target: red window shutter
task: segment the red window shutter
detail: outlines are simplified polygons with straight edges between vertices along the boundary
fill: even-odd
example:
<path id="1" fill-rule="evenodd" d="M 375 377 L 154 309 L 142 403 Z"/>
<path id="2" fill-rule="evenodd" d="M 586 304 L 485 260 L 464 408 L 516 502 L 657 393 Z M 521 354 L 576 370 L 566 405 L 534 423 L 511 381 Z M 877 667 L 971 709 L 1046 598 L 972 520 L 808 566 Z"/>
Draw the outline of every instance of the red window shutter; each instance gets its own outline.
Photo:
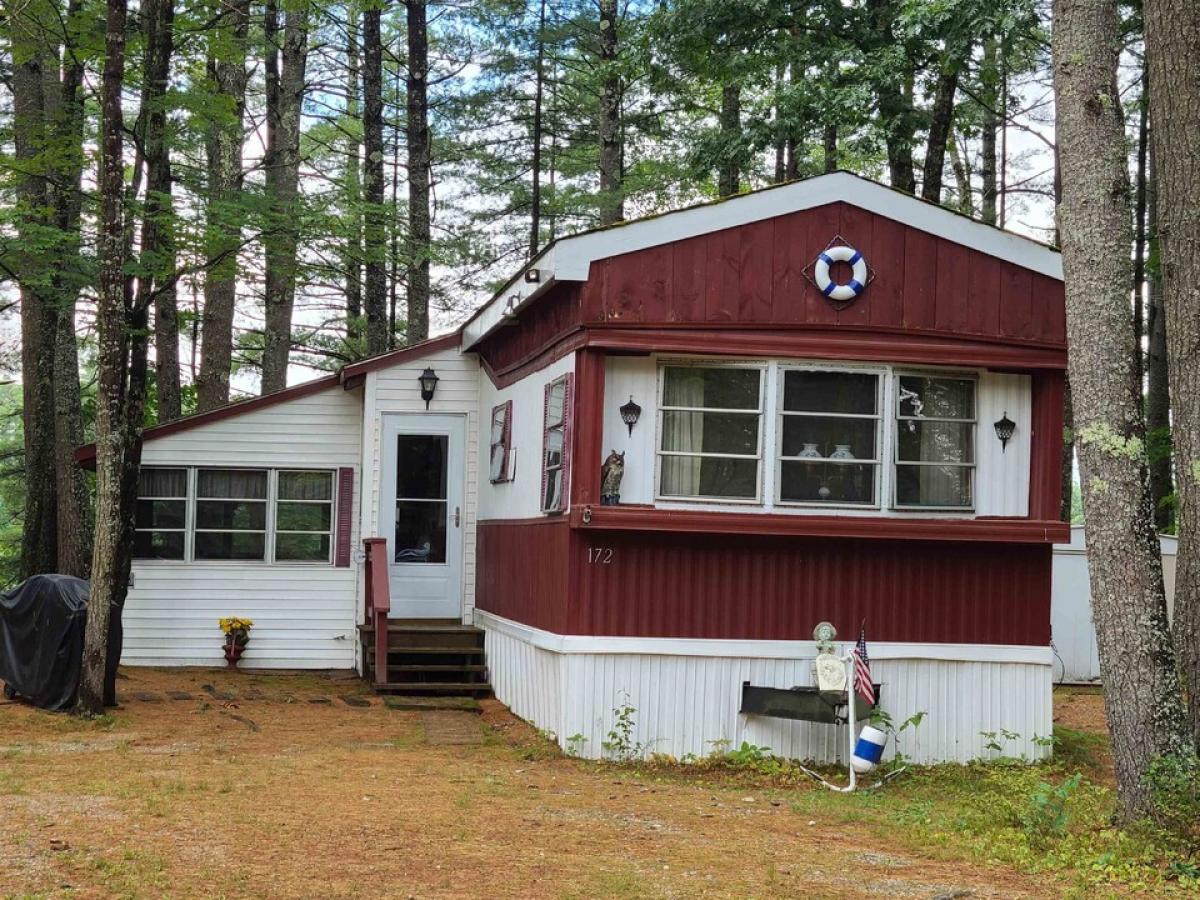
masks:
<path id="1" fill-rule="evenodd" d="M 336 539 L 335 563 L 336 567 L 349 567 L 351 562 L 351 546 L 354 476 L 353 468 L 345 467 L 338 470 Z"/>

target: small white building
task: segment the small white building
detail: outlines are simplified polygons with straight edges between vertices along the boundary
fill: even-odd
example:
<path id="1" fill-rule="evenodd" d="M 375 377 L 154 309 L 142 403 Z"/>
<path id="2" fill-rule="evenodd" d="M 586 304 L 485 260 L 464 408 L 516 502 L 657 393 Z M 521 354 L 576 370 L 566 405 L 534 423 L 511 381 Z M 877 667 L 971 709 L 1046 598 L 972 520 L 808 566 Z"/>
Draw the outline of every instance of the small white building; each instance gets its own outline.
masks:
<path id="1" fill-rule="evenodd" d="M 1051 623 L 1053 647 L 1055 652 L 1055 682 L 1062 684 L 1098 684 L 1101 679 L 1098 650 L 1091 606 L 1090 579 L 1083 526 L 1071 526 L 1071 542 L 1054 545 Z M 1172 535 L 1159 535 L 1169 617 L 1172 613 L 1178 539 Z"/>

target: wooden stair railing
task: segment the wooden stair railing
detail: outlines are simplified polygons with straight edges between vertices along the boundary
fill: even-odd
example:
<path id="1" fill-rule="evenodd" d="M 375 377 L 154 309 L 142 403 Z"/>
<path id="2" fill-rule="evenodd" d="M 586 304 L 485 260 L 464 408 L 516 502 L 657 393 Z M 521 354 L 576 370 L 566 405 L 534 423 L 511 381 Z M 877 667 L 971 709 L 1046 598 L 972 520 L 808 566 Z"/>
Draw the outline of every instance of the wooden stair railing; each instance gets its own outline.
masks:
<path id="1" fill-rule="evenodd" d="M 388 618 L 390 611 L 389 577 L 386 538 L 365 538 L 364 543 L 366 553 L 365 590 L 366 622 L 373 627 L 375 647 L 374 685 L 386 685 L 388 680 Z"/>

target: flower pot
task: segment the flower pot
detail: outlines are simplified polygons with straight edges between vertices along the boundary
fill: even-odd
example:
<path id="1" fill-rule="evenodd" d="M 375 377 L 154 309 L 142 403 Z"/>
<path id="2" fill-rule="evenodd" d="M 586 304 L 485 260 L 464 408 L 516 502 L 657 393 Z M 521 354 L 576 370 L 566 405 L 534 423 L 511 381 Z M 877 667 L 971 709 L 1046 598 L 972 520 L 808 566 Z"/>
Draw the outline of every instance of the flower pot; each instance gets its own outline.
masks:
<path id="1" fill-rule="evenodd" d="M 224 645 L 224 653 L 229 669 L 236 669 L 238 663 L 244 652 L 246 645 L 245 641 L 241 643 L 231 640 Z"/>

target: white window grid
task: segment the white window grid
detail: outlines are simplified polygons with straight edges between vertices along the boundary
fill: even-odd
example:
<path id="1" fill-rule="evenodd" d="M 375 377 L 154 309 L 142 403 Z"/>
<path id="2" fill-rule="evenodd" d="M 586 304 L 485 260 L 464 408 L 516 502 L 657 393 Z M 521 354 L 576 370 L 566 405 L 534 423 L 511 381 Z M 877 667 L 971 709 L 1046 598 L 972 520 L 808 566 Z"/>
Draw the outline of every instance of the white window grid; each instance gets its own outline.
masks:
<path id="1" fill-rule="evenodd" d="M 182 501 L 184 505 L 184 524 L 182 528 L 165 528 L 161 527 L 135 528 L 135 533 L 170 533 L 175 534 L 182 533 L 184 537 L 183 547 L 184 559 L 187 555 L 189 502 L 189 475 L 187 467 L 175 466 L 145 466 L 146 470 L 183 472 L 185 476 L 184 496 L 144 496 L 139 493 L 136 501 L 170 501 L 177 502 Z M 180 562 L 182 559 L 163 559 L 164 562 Z"/>
<path id="2" fill-rule="evenodd" d="M 305 562 L 312 563 L 331 562 L 334 551 L 334 533 L 336 529 L 336 509 L 334 502 L 336 487 L 336 479 L 332 471 L 316 469 L 278 469 L 273 472 L 275 506 L 270 516 L 275 526 L 271 542 L 271 552 L 274 559 L 278 552 L 277 541 L 279 535 L 294 534 L 328 536 L 328 551 L 325 560 L 286 560 L 286 562 Z M 324 475 L 329 481 L 329 500 L 320 500 L 287 499 L 279 496 L 279 476 L 287 474 L 315 474 Z M 282 529 L 278 527 L 279 508 L 290 504 L 303 505 L 323 505 L 328 507 L 329 513 L 328 517 L 329 527 L 323 530 Z"/>
<path id="3" fill-rule="evenodd" d="M 970 426 L 971 439 L 970 443 L 971 457 L 969 462 L 952 462 L 899 460 L 899 439 L 893 440 L 892 463 L 890 467 L 895 473 L 900 466 L 928 466 L 948 468 L 963 468 L 969 470 L 970 503 L 963 505 L 900 504 L 897 494 L 899 477 L 894 477 L 891 492 L 891 505 L 893 509 L 911 511 L 971 511 L 975 509 L 978 436 L 978 406 L 979 402 L 978 379 L 974 373 L 946 372 L 935 372 L 917 369 L 894 369 L 894 397 L 891 404 L 896 433 L 903 422 L 910 421 L 929 423 L 965 424 Z M 957 418 L 933 416 L 907 416 L 901 414 L 900 381 L 902 377 L 915 377 L 931 379 L 964 381 L 971 383 L 973 416 L 969 418 Z"/>

